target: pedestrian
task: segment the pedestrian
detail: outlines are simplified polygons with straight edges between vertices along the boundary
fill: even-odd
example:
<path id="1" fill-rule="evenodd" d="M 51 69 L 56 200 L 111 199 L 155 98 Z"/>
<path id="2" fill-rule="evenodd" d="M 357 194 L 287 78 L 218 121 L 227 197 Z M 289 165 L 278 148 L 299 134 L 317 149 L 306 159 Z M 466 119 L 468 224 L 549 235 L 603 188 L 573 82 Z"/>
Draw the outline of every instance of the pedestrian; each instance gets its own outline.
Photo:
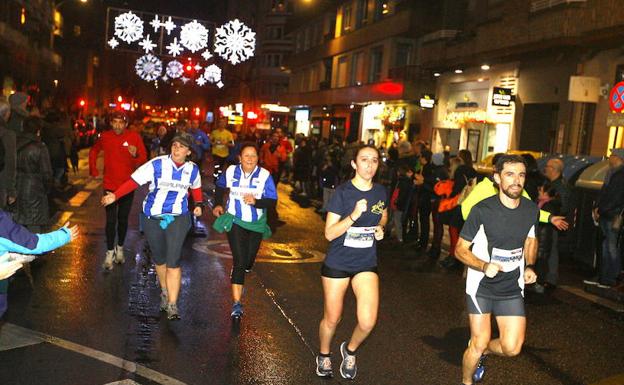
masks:
<path id="1" fill-rule="evenodd" d="M 171 154 L 157 157 L 140 166 L 130 177 L 113 192 L 108 191 L 101 201 L 103 205 L 108 207 L 118 200 L 131 193 L 138 187 L 149 183 L 149 191 L 143 203 L 143 220 L 144 232 L 154 260 L 161 289 L 160 311 L 166 311 L 169 320 L 176 320 L 180 319 L 177 303 L 179 295 L 182 274 L 180 260 L 183 243 L 191 225 L 188 194 L 190 188 L 194 204 L 192 212 L 195 217 L 202 216 L 203 198 L 201 187 L 201 176 L 198 165 L 189 160 L 194 139 L 189 133 L 177 133 L 172 141 Z"/>
<path id="2" fill-rule="evenodd" d="M 415 186 L 414 185 L 414 171 L 406 164 L 401 164 L 397 170 L 397 180 L 391 197 L 390 204 L 393 227 L 397 241 L 402 244 L 404 241 L 404 230 L 405 214 L 409 207 L 409 199 Z"/>
<path id="3" fill-rule="evenodd" d="M 260 163 L 265 169 L 269 171 L 276 187 L 278 185 L 280 178 L 281 164 L 287 160 L 287 156 L 286 150 L 282 145 L 279 138 L 279 134 L 277 132 L 273 132 L 270 137 L 270 140 L 263 144 L 260 150 Z"/>
<path id="4" fill-rule="evenodd" d="M 495 165 L 494 179 L 499 189 L 498 194 L 482 201 L 473 207 L 461 231 L 455 256 L 468 267 L 466 282 L 466 298 L 471 334 L 468 346 L 463 355 L 462 372 L 462 383 L 466 385 L 481 381 L 485 373 L 484 361 L 488 354 L 511 357 L 519 354 L 525 339 L 526 321 L 524 305 L 524 285 L 536 282 L 535 264 L 537 249 L 536 230 L 539 214 L 539 210 L 536 204 L 522 195 L 526 174 L 525 160 L 519 155 L 503 155 Z M 491 339 L 491 327 L 492 315 L 496 318 L 499 332 L 499 338 Z"/>
<path id="5" fill-rule="evenodd" d="M 376 322 L 379 304 L 379 282 L 377 270 L 376 242 L 383 239 L 385 226 L 388 217 L 386 188 L 373 182 L 380 160 L 378 149 L 373 146 L 362 146 L 355 150 L 351 165 L 356 175 L 350 180 L 338 186 L 329 203 L 324 237 L 330 242 L 326 258 L 321 270 L 321 278 L 324 295 L 324 314 L 319 327 L 320 348 L 316 360 L 316 374 L 321 377 L 329 377 L 333 375 L 331 359 L 331 343 L 341 318 L 345 294 L 350 284 L 356 297 L 357 309 L 357 324 L 349 340 L 341 343 L 340 348 L 342 359 L 340 373 L 343 378 L 354 379 L 357 373 L 356 356 L 357 350 L 371 332 Z"/>
<path id="6" fill-rule="evenodd" d="M 294 153 L 293 161 L 294 163 L 294 178 L 297 191 L 303 196 L 310 196 L 310 186 L 312 167 L 313 154 L 310 146 L 308 146 L 307 140 L 304 136 L 300 141 Z"/>
<path id="7" fill-rule="evenodd" d="M 48 151 L 46 145 L 41 142 L 40 136 L 44 121 L 37 117 L 28 117 L 24 120 L 22 131 L 18 134 L 17 143 L 17 197 L 16 210 L 14 219 L 18 223 L 25 226 L 32 232 L 40 233 L 49 223 L 48 193 L 53 181 L 52 168 Z"/>
<path id="8" fill-rule="evenodd" d="M 622 269 L 622 259 L 621 250 L 618 244 L 618 238 L 622 231 L 622 217 L 624 213 L 624 162 L 624 148 L 614 148 L 609 157 L 609 168 L 604 180 L 597 202 L 597 204 L 593 211 L 593 216 L 598 222 L 603 235 L 602 252 L 600 255 L 600 260 L 597 277 L 584 281 L 586 284 L 595 285 L 606 290 L 613 287 L 617 284 L 617 279 Z"/>
<path id="9" fill-rule="evenodd" d="M 80 139 L 81 134 L 79 128 L 75 124 L 72 131 L 71 140 L 71 148 L 69 156 L 71 167 L 72 165 L 72 170 L 75 175 L 78 171 L 79 161 L 79 151 L 81 146 Z"/>
<path id="10" fill-rule="evenodd" d="M 262 240 L 270 237 L 271 231 L 267 223 L 267 210 L 275 207 L 277 199 L 276 188 L 270 173 L 267 169 L 258 166 L 259 157 L 257 148 L 254 143 L 244 143 L 241 147 L 240 164 L 230 166 L 219 178 L 216 185 L 215 207 L 212 214 L 217 218 L 212 226 L 219 232 L 226 232 L 233 259 L 233 263 L 230 278 L 233 304 L 231 313 L 232 319 L 239 320 L 243 314 L 242 298 L 245 279 L 245 274 L 251 271 Z M 224 201 L 226 190 L 229 190 L 227 201 Z"/>
<path id="11" fill-rule="evenodd" d="M 187 131 L 194 139 L 192 150 L 197 164 L 202 170 L 203 166 L 204 153 L 209 150 L 211 145 L 210 140 L 208 136 L 205 132 L 201 130 L 199 124 L 199 120 L 194 119 L 190 122 L 190 126 Z"/>
<path id="12" fill-rule="evenodd" d="M 24 119 L 30 115 L 27 108 L 29 97 L 26 93 L 22 92 L 16 92 L 9 96 L 9 101 L 11 108 L 11 116 L 8 122 L 8 128 L 15 132 L 16 134 L 22 131 L 23 123 Z"/>
<path id="13" fill-rule="evenodd" d="M 135 132 L 127 130 L 128 122 L 127 115 L 117 111 L 112 114 L 110 121 L 112 129 L 102 133 L 100 139 L 94 144 L 89 153 L 89 165 L 91 177 L 98 177 L 97 158 L 100 152 L 104 152 L 104 175 L 103 182 L 104 196 L 118 189 L 147 158 L 147 154 L 141 137 Z M 125 260 L 123 247 L 128 227 L 128 218 L 132 205 L 134 192 L 130 192 L 121 196 L 112 204 L 106 205 L 106 245 L 107 249 L 103 265 L 104 270 L 112 270 L 114 263 L 123 264 Z"/>
<path id="14" fill-rule="evenodd" d="M 435 193 L 434 189 L 436 184 L 441 181 L 448 180 L 449 177 L 448 172 L 444 164 L 444 153 L 434 153 L 431 158 L 431 172 L 426 174 L 431 175 L 425 179 L 425 183 L 431 202 L 431 214 L 433 226 L 433 236 L 430 248 L 427 252 L 427 255 L 431 258 L 437 260 L 440 255 L 444 228 L 439 213 L 440 197 Z"/>
<path id="15" fill-rule="evenodd" d="M 7 123 L 11 114 L 11 109 L 9 104 L 5 100 L 0 100 L 0 209 L 4 210 L 15 203 L 17 194 L 16 187 L 16 133 L 7 128 Z"/>
<path id="16" fill-rule="evenodd" d="M 12 220 L 11 215 L 0 209 L 0 264 L 8 263 L 11 265 L 0 268 L 0 270 L 5 270 L 0 278 L 5 278 L 0 280 L 0 319 L 6 311 L 8 306 L 7 298 L 8 284 L 8 277 L 21 267 L 22 263 L 33 261 L 33 255 L 38 255 L 43 254 L 60 247 L 76 239 L 79 234 L 79 230 L 78 226 L 70 226 L 68 222 L 58 230 L 44 234 L 32 232 Z M 16 261 L 20 264 L 17 266 Z M 20 255 L 10 254 L 16 253 Z"/>
<path id="17" fill-rule="evenodd" d="M 320 167 L 320 175 L 321 185 L 323 193 L 323 205 L 320 211 L 324 214 L 327 213 L 327 208 L 330 200 L 334 193 L 339 180 L 338 168 L 334 164 L 331 157 L 327 154 L 324 160 Z"/>
<path id="18" fill-rule="evenodd" d="M 44 120 L 44 127 L 41 134 L 42 140 L 46 145 L 49 152 L 54 175 L 54 181 L 55 185 L 58 190 L 63 190 L 67 188 L 67 177 L 66 173 L 67 167 L 67 158 L 71 150 L 71 141 L 72 131 L 71 124 L 66 114 L 61 110 L 57 108 L 53 108 L 48 111 Z"/>

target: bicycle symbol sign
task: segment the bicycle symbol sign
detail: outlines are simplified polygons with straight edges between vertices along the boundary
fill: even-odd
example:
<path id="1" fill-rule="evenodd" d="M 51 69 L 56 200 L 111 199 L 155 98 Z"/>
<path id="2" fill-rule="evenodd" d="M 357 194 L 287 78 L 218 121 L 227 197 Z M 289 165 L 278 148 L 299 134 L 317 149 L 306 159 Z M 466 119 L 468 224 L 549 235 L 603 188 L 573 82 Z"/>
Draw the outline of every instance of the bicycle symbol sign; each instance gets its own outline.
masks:
<path id="1" fill-rule="evenodd" d="M 610 93 L 609 102 L 610 100 L 610 106 L 611 110 L 618 113 L 624 111 L 624 82 L 618 82 L 613 88 Z"/>

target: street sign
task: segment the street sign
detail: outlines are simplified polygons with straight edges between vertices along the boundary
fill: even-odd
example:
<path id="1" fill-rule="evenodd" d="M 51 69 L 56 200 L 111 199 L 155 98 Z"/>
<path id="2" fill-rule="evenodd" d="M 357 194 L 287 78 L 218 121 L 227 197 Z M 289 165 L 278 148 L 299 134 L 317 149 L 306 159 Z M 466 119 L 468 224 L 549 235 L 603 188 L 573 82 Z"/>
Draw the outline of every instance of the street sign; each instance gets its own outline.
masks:
<path id="1" fill-rule="evenodd" d="M 435 104 L 435 97 L 434 95 L 424 94 L 421 98 L 419 102 L 421 108 L 430 109 L 434 108 Z"/>
<path id="2" fill-rule="evenodd" d="M 494 106 L 505 107 L 509 107 L 514 99 L 511 88 L 493 87 L 492 105 Z"/>
<path id="3" fill-rule="evenodd" d="M 619 82 L 611 90 L 609 98 L 609 102 L 611 110 L 618 113 L 624 111 L 624 82 Z"/>

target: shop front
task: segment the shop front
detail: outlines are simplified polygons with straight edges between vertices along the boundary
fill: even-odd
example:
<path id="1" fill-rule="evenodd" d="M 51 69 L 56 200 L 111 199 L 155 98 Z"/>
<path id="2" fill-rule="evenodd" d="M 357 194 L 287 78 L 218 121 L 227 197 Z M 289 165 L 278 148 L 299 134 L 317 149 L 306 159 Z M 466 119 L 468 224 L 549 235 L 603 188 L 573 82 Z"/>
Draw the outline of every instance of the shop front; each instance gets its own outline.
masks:
<path id="1" fill-rule="evenodd" d="M 409 130 L 417 131 L 420 126 L 418 122 L 419 108 L 410 103 L 402 103 L 374 102 L 367 105 L 362 108 L 361 119 L 361 127 L 359 140 L 365 143 L 369 143 L 378 146 L 384 145 L 386 147 L 390 146 L 393 142 L 398 142 L 404 140 L 410 140 L 416 133 Z"/>

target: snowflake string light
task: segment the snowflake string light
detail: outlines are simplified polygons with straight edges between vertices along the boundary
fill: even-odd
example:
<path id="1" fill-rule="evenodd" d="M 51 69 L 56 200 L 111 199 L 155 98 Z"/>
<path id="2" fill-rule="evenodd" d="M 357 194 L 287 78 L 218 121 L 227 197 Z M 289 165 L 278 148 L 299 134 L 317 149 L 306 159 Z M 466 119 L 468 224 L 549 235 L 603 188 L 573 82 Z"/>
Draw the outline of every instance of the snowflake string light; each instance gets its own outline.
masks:
<path id="1" fill-rule="evenodd" d="M 216 83 L 221 81 L 222 75 L 222 70 L 217 65 L 213 64 L 205 68 L 204 77 L 206 80 L 212 83 Z"/>
<path id="2" fill-rule="evenodd" d="M 144 80 L 149 81 L 153 81 L 157 79 L 161 76 L 162 72 L 162 61 L 158 59 L 158 58 L 151 54 L 148 54 L 141 57 L 136 61 L 135 68 L 137 75 Z"/>
<path id="3" fill-rule="evenodd" d="M 181 31 L 180 36 L 182 45 L 188 49 L 193 53 L 202 49 L 207 46 L 208 36 L 208 31 L 203 25 L 199 23 L 195 20 L 188 23 L 181 27 Z"/>
<path id="4" fill-rule="evenodd" d="M 188 78 L 183 76 L 183 77 L 180 78 L 180 79 L 185 85 L 190 79 Z"/>
<path id="5" fill-rule="evenodd" d="M 204 68 L 198 63 L 194 66 L 195 71 L 199 72 L 200 71 Z"/>
<path id="6" fill-rule="evenodd" d="M 154 49 L 157 45 L 151 41 L 151 39 L 149 35 L 145 37 L 139 44 L 146 53 L 148 53 Z"/>
<path id="7" fill-rule="evenodd" d="M 178 43 L 177 38 L 174 38 L 174 41 L 168 45 L 166 47 L 170 55 L 174 56 L 175 57 L 181 54 L 182 51 L 184 50 L 182 46 Z"/>
<path id="8" fill-rule="evenodd" d="M 167 82 L 169 81 L 169 77 L 166 75 L 165 75 L 161 77 L 161 79 L 163 82 Z"/>
<path id="9" fill-rule="evenodd" d="M 196 82 L 199 86 L 203 86 L 205 85 L 207 81 L 203 76 L 199 76 L 196 80 Z"/>
<path id="10" fill-rule="evenodd" d="M 224 83 L 221 81 L 220 80 L 217 84 L 217 87 L 221 89 L 222 88 L 224 87 Z"/>
<path id="11" fill-rule="evenodd" d="M 158 32 L 158 31 L 162 25 L 162 24 L 158 16 L 159 15 L 155 15 L 153 20 L 150 23 L 154 30 L 154 32 Z"/>
<path id="12" fill-rule="evenodd" d="M 108 41 L 108 45 L 112 48 L 110 49 L 115 49 L 119 44 L 119 42 L 113 37 Z"/>
<path id="13" fill-rule="evenodd" d="M 161 26 L 164 27 L 167 33 L 167 35 L 171 35 L 169 34 L 178 26 L 172 21 L 172 17 L 170 15 L 167 20 L 163 23 L 161 23 Z"/>
<path id="14" fill-rule="evenodd" d="M 213 57 L 212 53 L 208 50 L 205 50 L 201 55 L 206 61 Z"/>
<path id="15" fill-rule="evenodd" d="M 216 29 L 214 48 L 214 52 L 235 65 L 248 59 L 254 55 L 256 40 L 254 32 L 248 27 L 237 19 L 235 19 Z"/>
<path id="16" fill-rule="evenodd" d="M 184 68 L 183 64 L 178 61 L 174 60 L 167 64 L 166 73 L 170 78 L 174 79 L 178 78 L 182 76 L 184 72 Z"/>
<path id="17" fill-rule="evenodd" d="M 136 15 L 130 11 L 115 17 L 114 27 L 114 31 L 115 36 L 129 44 L 142 38 L 144 25 L 142 20 Z"/>

